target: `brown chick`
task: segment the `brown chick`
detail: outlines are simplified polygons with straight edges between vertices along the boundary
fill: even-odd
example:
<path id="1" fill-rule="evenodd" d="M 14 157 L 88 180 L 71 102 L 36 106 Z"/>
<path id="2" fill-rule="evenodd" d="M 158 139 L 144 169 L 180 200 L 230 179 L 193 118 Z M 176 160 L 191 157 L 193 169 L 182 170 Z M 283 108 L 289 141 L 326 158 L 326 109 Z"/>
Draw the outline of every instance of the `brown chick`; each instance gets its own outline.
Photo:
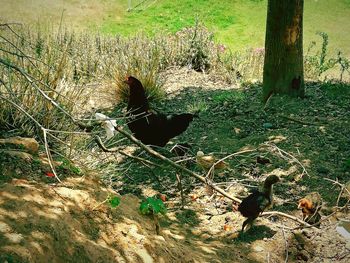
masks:
<path id="1" fill-rule="evenodd" d="M 212 155 L 205 155 L 202 151 L 198 151 L 196 157 L 197 164 L 206 170 L 208 170 L 215 164 L 214 169 L 218 170 L 222 170 L 228 167 L 228 165 L 226 162 L 222 161 L 221 161 L 216 164 L 215 163 L 218 161 L 217 158 Z"/>
<path id="2" fill-rule="evenodd" d="M 313 224 L 318 223 L 321 218 L 320 214 L 319 212 L 322 206 L 322 199 L 321 195 L 317 192 L 312 192 L 304 197 L 304 198 L 300 199 L 298 203 L 298 209 L 301 209 L 302 211 L 303 216 L 303 220 L 311 224 Z"/>

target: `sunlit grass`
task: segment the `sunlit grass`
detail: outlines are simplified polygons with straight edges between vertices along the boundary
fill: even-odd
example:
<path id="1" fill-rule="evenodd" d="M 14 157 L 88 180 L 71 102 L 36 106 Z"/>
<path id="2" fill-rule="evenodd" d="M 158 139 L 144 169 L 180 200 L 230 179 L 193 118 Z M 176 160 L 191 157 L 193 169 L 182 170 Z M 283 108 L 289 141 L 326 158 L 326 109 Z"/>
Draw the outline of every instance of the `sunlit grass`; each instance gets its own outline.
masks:
<path id="1" fill-rule="evenodd" d="M 267 1 L 263 0 L 235 1 L 228 0 L 218 1 L 211 0 L 203 1 L 195 1 L 185 0 L 179 1 L 165 0 L 156 2 L 147 7 L 130 12 L 125 11 L 121 14 L 114 13 L 107 18 L 102 24 L 98 26 L 104 33 L 116 33 L 127 35 L 140 31 L 144 31 L 152 35 L 161 30 L 175 32 L 184 27 L 193 25 L 196 18 L 206 25 L 210 30 L 214 32 L 216 41 L 225 44 L 234 50 L 241 50 L 252 47 L 260 47 L 264 46 Z M 306 0 L 304 10 L 304 42 L 306 46 L 312 41 L 317 40 L 316 31 L 322 31 L 328 33 L 330 37 L 330 50 L 335 53 L 338 49 L 342 50 L 349 56 L 350 52 L 350 48 L 347 44 L 350 40 L 350 27 L 343 26 L 350 23 L 350 5 L 348 1 L 344 0 L 333 0 L 329 1 L 323 0 Z"/>
<path id="2" fill-rule="evenodd" d="M 222 42 L 232 47 L 242 48 L 246 48 L 250 46 L 261 46 L 263 42 L 264 34 L 260 32 L 265 28 L 258 25 L 264 25 L 265 19 L 266 7 L 264 1 L 247 1 L 243 2 L 226 0 L 222 1 L 192 1 L 188 0 L 176 1 L 165 0 L 152 5 L 141 11 L 137 10 L 130 12 L 125 12 L 123 19 L 115 18 L 116 14 L 108 17 L 104 22 L 101 27 L 102 32 L 109 33 L 118 33 L 126 35 L 141 31 L 148 32 L 151 36 L 160 30 L 171 32 L 175 32 L 184 27 L 193 26 L 197 18 L 214 32 L 218 42 Z"/>
<path id="3" fill-rule="evenodd" d="M 89 0 L 84 2 L 68 0 L 60 1 L 33 0 L 29 1 L 20 0 L 15 2 L 4 0 L 0 12 L 0 17 L 5 20 L 31 22 L 43 24 L 48 21 L 55 26 L 59 25 L 62 13 L 64 25 L 80 30 L 89 30 L 100 31 L 106 34 L 118 34 L 129 36 L 141 31 L 152 36 L 161 31 L 170 32 L 176 32 L 184 27 L 193 26 L 197 18 L 210 30 L 214 32 L 215 40 L 228 46 L 234 50 L 241 50 L 251 47 L 264 47 L 267 0 L 248 0 L 244 1 L 232 0 L 224 0 L 220 1 L 212 0 L 180 0 L 176 1 L 170 0 L 155 1 L 149 0 L 130 12 L 127 12 L 127 1 L 111 1 Z M 348 57 L 350 53 L 350 27 L 345 25 L 350 25 L 350 5 L 348 0 L 306 0 L 304 11 L 304 42 L 306 47 L 311 41 L 317 40 L 316 31 L 326 32 L 329 36 L 330 44 L 329 48 L 332 53 L 336 53 L 340 48 Z M 134 0 L 133 5 L 139 2 Z"/>

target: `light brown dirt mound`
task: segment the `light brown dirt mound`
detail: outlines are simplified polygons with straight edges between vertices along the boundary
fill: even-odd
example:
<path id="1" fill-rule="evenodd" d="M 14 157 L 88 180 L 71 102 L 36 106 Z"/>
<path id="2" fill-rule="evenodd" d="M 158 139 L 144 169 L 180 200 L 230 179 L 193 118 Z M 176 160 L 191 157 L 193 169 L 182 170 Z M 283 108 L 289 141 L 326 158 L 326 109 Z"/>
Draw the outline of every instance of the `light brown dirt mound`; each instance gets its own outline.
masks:
<path id="1" fill-rule="evenodd" d="M 68 180 L 65 186 L 51 186 L 20 179 L 15 179 L 1 187 L 0 204 L 0 249 L 2 260 L 21 262 L 156 262 L 153 260 L 168 262 L 180 256 L 167 251 L 164 239 L 148 233 L 155 231 L 151 220 L 138 214 L 139 201 L 136 197 L 127 195 L 123 197 L 120 207 L 113 209 L 101 204 L 96 210 L 92 208 L 108 196 L 108 190 L 101 188 L 97 181 L 89 179 L 74 179 Z"/>
<path id="2" fill-rule="evenodd" d="M 67 179 L 63 185 L 49 185 L 21 179 L 15 179 L 0 186 L 0 262 L 267 262 L 282 262 L 285 257 L 286 241 L 289 254 L 289 262 L 327 262 L 322 260 L 336 259 L 340 262 L 349 262 L 349 249 L 343 239 L 335 233 L 332 226 L 316 233 L 310 232 L 293 237 L 289 232 L 284 238 L 281 229 L 274 227 L 265 219 L 258 219 L 256 231 L 261 231 L 261 237 L 255 240 L 251 234 L 237 238 L 237 231 L 242 221 L 238 213 L 206 216 L 207 205 L 199 200 L 191 204 L 198 217 L 195 221 L 192 213 L 182 212 L 169 212 L 169 217 L 161 220 L 161 235 L 156 235 L 154 222 L 149 218 L 141 215 L 138 210 L 140 201 L 137 197 L 130 195 L 121 196 L 121 205 L 114 209 L 102 203 L 111 191 L 102 187 L 94 177 Z M 232 231 L 224 231 L 223 226 L 228 214 L 231 218 Z"/>
<path id="3" fill-rule="evenodd" d="M 109 191 L 101 186 L 96 180 L 89 178 L 69 178 L 64 185 L 55 186 L 19 179 L 14 179 L 8 183 L 3 184 L 0 189 L 0 262 L 159 262 L 221 262 L 215 251 L 220 245 L 223 249 L 224 244 L 214 245 L 194 239 L 190 240 L 188 234 L 174 225 L 162 231 L 162 236 L 156 235 L 154 222 L 150 218 L 140 215 L 138 209 L 140 200 L 132 195 L 123 196 L 119 207 L 113 209 L 104 204 L 98 205 L 108 197 Z"/>

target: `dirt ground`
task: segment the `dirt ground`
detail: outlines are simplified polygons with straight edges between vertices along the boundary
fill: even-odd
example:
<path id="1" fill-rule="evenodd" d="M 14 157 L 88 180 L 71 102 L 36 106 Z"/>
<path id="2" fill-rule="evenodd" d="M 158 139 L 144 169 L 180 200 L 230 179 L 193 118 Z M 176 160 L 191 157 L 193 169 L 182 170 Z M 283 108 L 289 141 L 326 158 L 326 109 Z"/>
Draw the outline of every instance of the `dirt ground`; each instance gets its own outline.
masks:
<path id="1" fill-rule="evenodd" d="M 205 204 L 209 201 L 203 196 L 191 204 L 190 208 L 180 212 L 182 216 L 179 221 L 179 212 L 169 212 L 166 217 L 161 219 L 161 233 L 157 236 L 154 221 L 140 214 L 138 210 L 140 201 L 137 197 L 128 194 L 121 197 L 121 205 L 113 209 L 106 205 L 100 205 L 111 191 L 105 188 L 98 182 L 96 174 L 85 177 L 68 178 L 62 185 L 50 185 L 24 179 L 14 179 L 0 187 L 0 244 L 0 262 L 283 262 L 286 256 L 285 250 L 289 251 L 289 262 L 349 262 L 349 243 L 335 232 L 336 221 L 324 224 L 320 230 L 294 231 L 294 235 L 276 224 L 284 224 L 290 227 L 296 225 L 283 219 L 273 223 L 265 218 L 260 219 L 247 237 L 237 235 L 243 218 L 236 212 L 229 212 L 217 215 L 210 213 Z M 231 228 L 227 232 L 223 228 L 227 219 Z M 193 210 L 202 216 L 193 219 Z M 345 217 L 339 213 L 339 217 Z"/>
<path id="2" fill-rule="evenodd" d="M 345 262 L 350 262 L 350 242 L 336 232 L 336 227 L 339 220 L 350 219 L 347 211 L 336 213 L 321 224 L 320 228 L 309 228 L 301 230 L 289 230 L 299 225 L 295 221 L 282 217 L 272 216 L 258 218 L 254 227 L 244 234 L 239 233 L 244 218 L 232 208 L 232 202 L 217 195 L 209 194 L 202 185 L 194 181 L 184 181 L 187 202 L 184 210 L 179 209 L 179 196 L 174 179 L 170 185 L 166 175 L 171 169 L 161 170 L 131 167 L 123 178 L 116 178 L 111 169 L 102 169 L 82 175 L 68 176 L 61 185 L 33 169 L 26 168 L 25 164 L 6 164 L 9 172 L 0 176 L 0 262 L 171 262 Z M 254 125 L 242 115 L 250 113 L 252 105 L 247 105 L 247 111 L 234 109 L 236 123 L 228 128 L 232 134 L 236 134 L 234 139 L 222 142 L 222 137 L 229 136 L 226 130 L 216 136 L 223 136 L 215 140 L 215 134 L 204 134 L 204 130 L 224 129 L 215 123 L 197 123 L 192 126 L 198 133 L 196 138 L 186 135 L 182 138 L 200 141 L 194 148 L 215 152 L 227 152 L 226 144 L 232 151 L 241 149 L 245 145 L 261 144 L 259 140 L 255 142 L 256 136 L 264 140 L 281 138 L 282 142 L 279 146 L 286 147 L 286 140 L 290 146 L 299 143 L 299 148 L 302 153 L 308 149 L 308 156 L 299 156 L 311 176 L 297 177 L 302 173 L 299 166 L 290 160 L 279 161 L 278 165 L 256 166 L 252 167 L 248 157 L 240 161 L 241 166 L 230 162 L 231 170 L 223 175 L 217 183 L 227 190 L 230 194 L 241 197 L 247 195 L 250 184 L 258 184 L 269 172 L 278 170 L 285 181 L 284 185 L 276 187 L 276 209 L 301 219 L 301 214 L 296 208 L 296 202 L 306 191 L 320 191 L 329 207 L 334 205 L 339 189 L 332 187 L 325 189 L 327 185 L 318 176 L 331 175 L 330 170 L 334 173 L 333 179 L 338 178 L 340 174 L 345 174 L 342 180 L 349 179 L 338 163 L 333 166 L 328 157 L 321 154 L 322 145 L 317 145 L 319 153 L 309 145 L 316 145 L 315 137 L 305 149 L 299 140 L 293 142 L 294 135 L 289 133 L 289 140 L 283 139 L 283 132 L 287 129 L 277 121 L 281 128 L 277 128 L 266 136 L 262 134 L 263 130 Z M 181 69 L 180 71 L 164 74 L 166 91 L 174 98 L 183 99 L 182 87 L 194 88 L 199 87 L 201 92 L 210 91 L 220 86 L 222 93 L 204 97 L 220 106 L 215 108 L 210 106 L 210 112 L 220 112 L 232 102 L 230 97 L 226 100 L 227 91 L 237 90 L 237 87 L 228 86 L 203 74 Z M 157 235 L 153 219 L 140 214 L 139 207 L 142 197 L 164 192 L 168 198 L 165 203 L 168 208 L 167 214 L 160 217 L 160 234 Z M 338 108 L 333 117 L 339 121 L 348 118 L 348 104 L 337 101 Z M 104 202 L 109 195 L 117 192 L 122 201 L 118 207 L 112 208 Z M 314 128 L 314 126 L 292 122 L 288 127 L 289 131 Z M 337 148 L 339 159 L 348 157 L 349 149 Z M 236 178 L 234 174 L 244 174 L 239 179 L 241 183 L 228 183 Z M 156 188 L 152 179 L 161 176 L 160 183 Z M 339 129 L 338 131 L 348 137 L 348 132 Z M 320 89 L 317 97 L 325 98 Z M 203 122 L 214 116 L 203 116 Z M 149 177 L 150 169 L 156 177 Z M 202 139 L 205 135 L 212 139 L 209 143 L 208 138 Z M 274 162 L 277 158 L 267 155 Z M 255 177 L 256 169 L 261 176 Z M 99 153 L 101 160 L 105 155 Z M 348 92 L 342 98 L 348 98 Z M 328 148 L 324 151 L 331 154 Z M 212 142 L 218 141 L 214 146 Z"/>

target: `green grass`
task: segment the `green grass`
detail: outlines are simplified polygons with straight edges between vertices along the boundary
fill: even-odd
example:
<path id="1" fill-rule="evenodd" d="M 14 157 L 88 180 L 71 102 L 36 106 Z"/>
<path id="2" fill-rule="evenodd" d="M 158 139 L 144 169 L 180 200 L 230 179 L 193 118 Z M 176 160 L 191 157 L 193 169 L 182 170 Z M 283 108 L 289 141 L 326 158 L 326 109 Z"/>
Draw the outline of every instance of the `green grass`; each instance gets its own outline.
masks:
<path id="1" fill-rule="evenodd" d="M 232 0 L 224 0 L 220 1 L 212 0 L 169 0 L 155 1 L 149 0 L 131 12 L 127 12 L 127 1 L 118 0 L 113 1 L 101 0 L 76 1 L 70 0 L 58 1 L 36 0 L 28 1 L 20 0 L 15 2 L 8 0 L 4 0 L 0 12 L 0 17 L 5 20 L 9 20 L 38 22 L 38 14 L 41 24 L 45 20 L 58 25 L 63 11 L 64 17 L 64 24 L 75 29 L 94 30 L 109 34 L 120 34 L 126 36 L 141 32 L 152 35 L 160 31 L 169 32 L 175 32 L 184 27 L 194 25 L 196 17 L 215 33 L 216 41 L 227 45 L 234 50 L 240 50 L 252 47 L 264 47 L 266 12 L 267 0 L 248 0 L 244 1 Z M 329 34 L 330 50 L 333 54 L 339 49 L 344 51 L 346 55 L 350 57 L 350 25 L 350 0 L 306 0 L 304 10 L 304 41 L 306 49 L 310 42 L 316 40 L 319 44 L 320 40 L 315 33 L 320 30 Z M 140 0 L 131 2 L 136 4 Z"/>
<path id="2" fill-rule="evenodd" d="M 137 10 L 125 13 L 122 19 L 119 15 L 110 15 L 99 28 L 105 33 L 118 33 L 126 35 L 141 31 L 147 32 L 151 35 L 162 30 L 166 32 L 175 32 L 185 27 L 194 25 L 196 18 L 197 18 L 214 32 L 218 41 L 240 49 L 246 47 L 247 41 L 253 46 L 262 46 L 264 36 L 261 31 L 264 27 L 266 8 L 266 3 L 263 1 L 230 1 L 232 0 L 216 1 L 211 0 L 203 1 L 194 1 L 188 0 L 176 1 L 166 0 L 157 2 L 143 10 Z"/>
<path id="3" fill-rule="evenodd" d="M 136 32 L 143 31 L 152 35 L 160 30 L 168 32 L 175 32 L 184 27 L 193 25 L 196 17 L 202 22 L 211 30 L 215 33 L 216 41 L 223 43 L 235 50 L 239 50 L 252 47 L 260 47 L 264 46 L 267 1 L 263 0 L 234 1 L 230 0 L 215 1 L 215 0 L 198 1 L 184 0 L 179 1 L 166 0 L 162 1 L 158 1 L 142 10 L 137 10 L 130 12 L 125 12 L 121 15 L 116 13 L 104 21 L 100 28 L 105 33 L 119 33 L 125 35 L 132 34 Z M 304 23 L 304 42 L 306 46 L 312 41 L 320 42 L 320 39 L 314 34 L 318 31 L 323 31 L 328 33 L 330 38 L 330 48 L 333 53 L 339 49 L 343 50 L 347 55 L 350 55 L 350 48 L 348 44 L 350 40 L 350 27 L 343 26 L 350 23 L 350 5 L 348 0 L 305 0 Z"/>
<path id="4" fill-rule="evenodd" d="M 156 108 L 162 112 L 181 112 L 190 105 L 198 101 L 203 101 L 207 104 L 184 133 L 174 138 L 172 142 L 186 142 L 192 145 L 190 156 L 194 156 L 197 151 L 201 150 L 207 153 L 214 152 L 220 157 L 248 148 L 255 148 L 269 141 L 274 143 L 281 149 L 295 156 L 305 167 L 309 175 L 305 175 L 299 181 L 299 176 L 302 172 L 301 166 L 296 162 L 282 158 L 277 152 L 264 148 L 251 154 L 242 155 L 236 158 L 226 160 L 230 165 L 230 171 L 226 171 L 224 177 L 215 177 L 215 182 L 226 181 L 241 179 L 258 180 L 262 176 L 272 172 L 283 171 L 282 183 L 275 186 L 275 195 L 289 202 L 276 205 L 274 209 L 286 212 L 296 210 L 297 201 L 309 192 L 318 191 L 329 207 L 335 205 L 340 188 L 329 183 L 323 178 L 338 179 L 342 184 L 350 180 L 349 165 L 350 148 L 347 133 L 349 126 L 347 115 L 350 96 L 349 85 L 337 83 L 319 83 L 307 83 L 307 95 L 305 99 L 297 99 L 286 97 L 273 97 L 264 111 L 259 98 L 261 94 L 261 86 L 256 85 L 244 90 L 207 90 L 196 88 L 189 88 L 182 90 L 175 98 L 167 99 Z M 119 164 L 130 176 L 109 175 L 119 182 L 124 182 L 120 193 L 132 193 L 136 194 L 135 189 L 141 189 L 145 184 L 162 193 L 166 193 L 169 198 L 176 198 L 177 185 L 175 177 L 175 171 L 170 167 L 155 167 L 149 168 L 134 162 L 131 168 L 129 162 Z M 185 193 L 193 188 L 194 182 L 184 173 L 183 178 L 183 185 Z M 265 155 L 272 163 L 265 165 L 255 163 L 257 155 Z M 194 162 L 187 162 L 186 167 L 198 173 L 204 173 Z M 182 218 L 192 219 L 191 212 L 177 215 L 179 222 L 189 223 Z M 171 159 L 175 157 L 167 152 L 173 145 L 169 144 L 160 151 Z M 146 153 L 140 156 L 162 165 L 165 164 L 154 158 L 150 158 Z M 267 122 L 272 123 L 274 128 L 268 129 L 263 126 Z"/>

